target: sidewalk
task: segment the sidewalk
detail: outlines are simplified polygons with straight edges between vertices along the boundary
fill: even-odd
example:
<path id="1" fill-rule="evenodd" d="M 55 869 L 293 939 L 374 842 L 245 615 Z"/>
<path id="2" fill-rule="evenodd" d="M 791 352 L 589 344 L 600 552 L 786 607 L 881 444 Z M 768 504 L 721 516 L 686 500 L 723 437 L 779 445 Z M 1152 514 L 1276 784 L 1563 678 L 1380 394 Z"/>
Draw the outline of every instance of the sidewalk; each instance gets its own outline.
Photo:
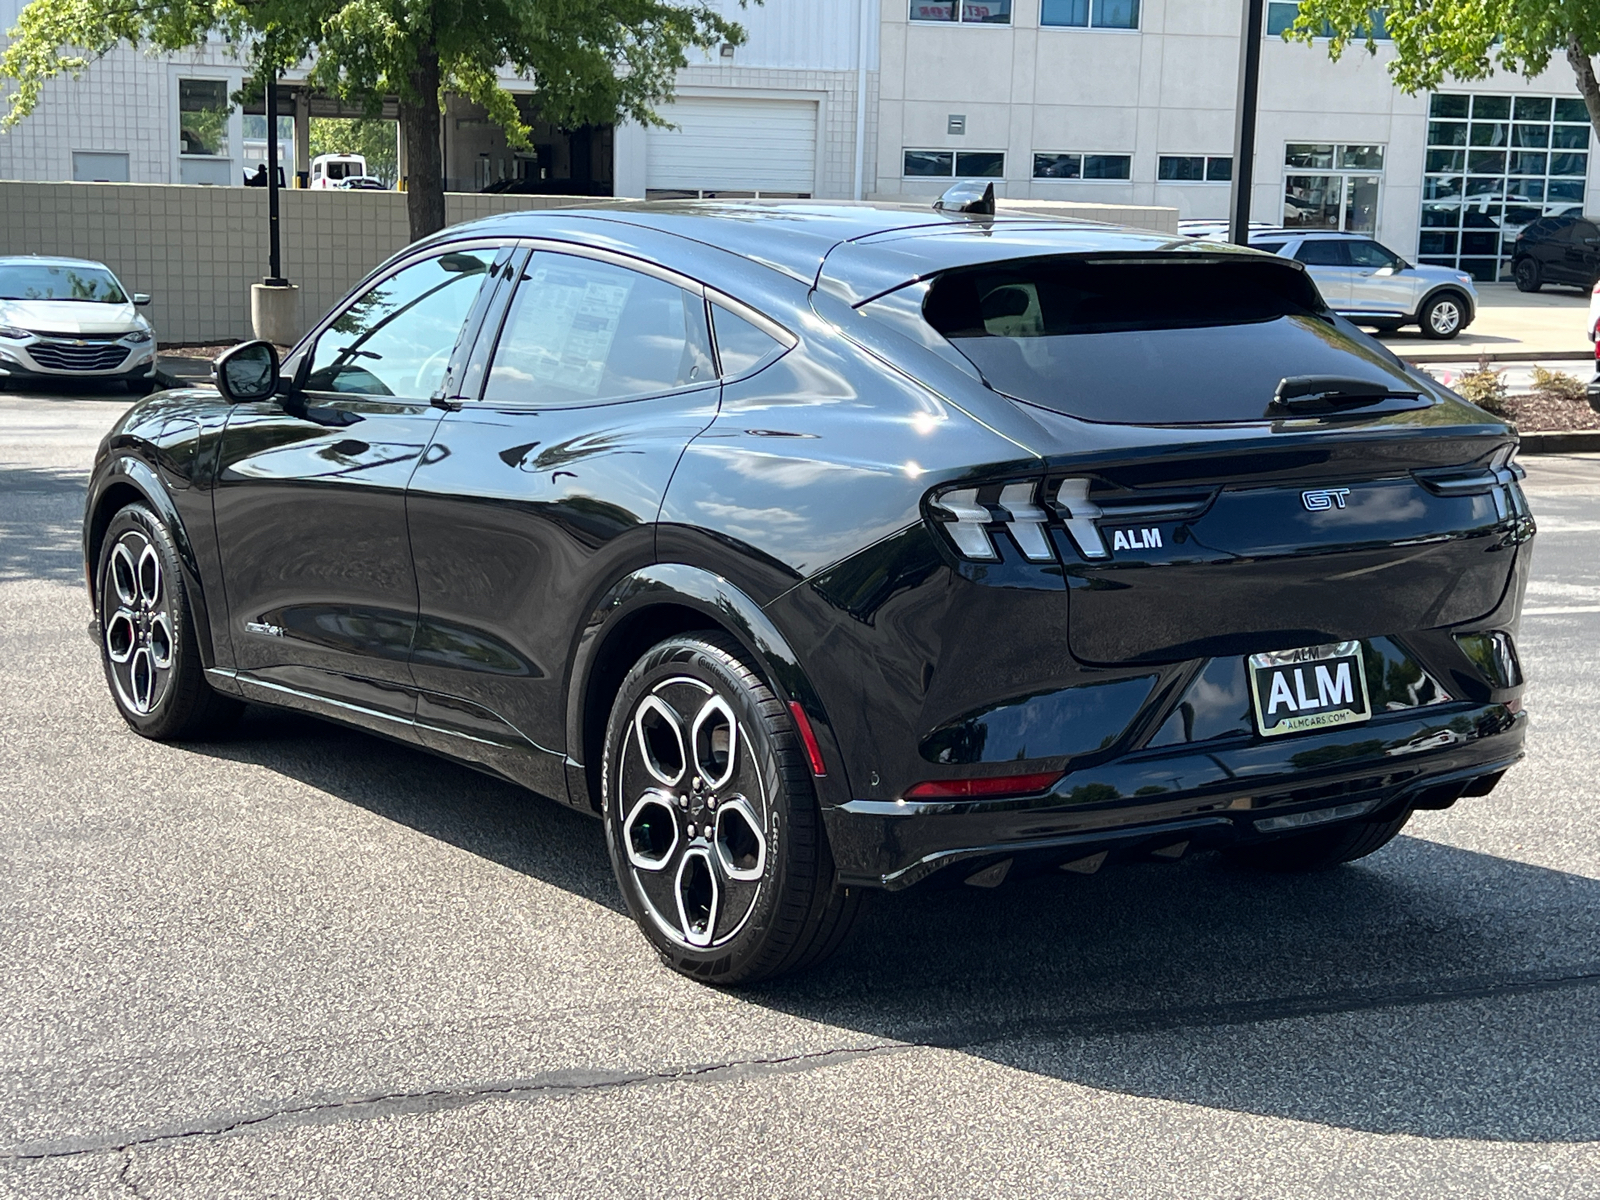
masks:
<path id="1" fill-rule="evenodd" d="M 1548 288 L 1538 293 L 1520 293 L 1512 283 L 1478 284 L 1480 305 L 1474 323 L 1453 341 L 1426 340 L 1414 326 L 1380 337 L 1400 357 L 1416 362 L 1441 363 L 1475 362 L 1480 354 L 1488 353 L 1493 359 L 1510 354 L 1531 361 L 1535 359 L 1593 359 L 1594 350 L 1585 333 L 1589 295 L 1569 288 Z"/>

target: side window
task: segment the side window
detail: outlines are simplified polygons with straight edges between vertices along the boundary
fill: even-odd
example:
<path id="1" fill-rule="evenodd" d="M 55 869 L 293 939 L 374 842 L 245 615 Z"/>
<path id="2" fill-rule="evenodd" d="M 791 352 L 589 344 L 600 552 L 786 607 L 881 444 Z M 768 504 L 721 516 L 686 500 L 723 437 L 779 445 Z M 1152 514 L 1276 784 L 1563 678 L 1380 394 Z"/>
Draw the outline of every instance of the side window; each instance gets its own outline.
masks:
<path id="1" fill-rule="evenodd" d="M 546 407 L 578 405 L 651 395 L 712 381 L 713 375 L 702 297 L 654 277 L 615 265 L 559 253 L 539 251 L 532 254 L 511 304 L 493 357 L 483 400 Z"/>
<path id="2" fill-rule="evenodd" d="M 1357 240 L 1346 243 L 1352 265 L 1365 269 L 1393 268 L 1399 265 L 1397 257 L 1380 245 L 1369 240 Z"/>
<path id="3" fill-rule="evenodd" d="M 373 395 L 422 400 L 430 398 L 440 386 L 468 314 L 493 261 L 495 248 L 454 251 L 416 263 L 377 283 L 348 306 L 320 336 L 314 350 L 305 390 Z"/>
<path id="4" fill-rule="evenodd" d="M 1295 255 L 1296 259 L 1308 266 L 1347 266 L 1351 263 L 1347 251 L 1347 243 L 1341 240 L 1329 239 L 1325 240 L 1307 239 L 1300 247 Z"/>
<path id="5" fill-rule="evenodd" d="M 784 352 L 789 348 L 789 344 L 778 340 L 754 324 L 717 303 L 712 303 L 712 317 L 722 377 L 729 378 L 743 375 Z"/>

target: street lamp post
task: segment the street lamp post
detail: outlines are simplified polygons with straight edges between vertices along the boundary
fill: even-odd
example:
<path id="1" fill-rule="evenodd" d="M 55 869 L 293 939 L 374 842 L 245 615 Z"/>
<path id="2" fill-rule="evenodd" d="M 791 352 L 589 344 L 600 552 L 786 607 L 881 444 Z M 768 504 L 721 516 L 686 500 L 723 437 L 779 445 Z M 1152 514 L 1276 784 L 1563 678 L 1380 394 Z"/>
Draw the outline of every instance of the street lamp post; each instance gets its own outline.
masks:
<path id="1" fill-rule="evenodd" d="M 279 148 L 277 136 L 278 96 L 278 74 L 273 68 L 266 82 L 267 134 L 267 174 L 269 221 L 269 273 L 263 282 L 269 286 L 280 287 L 287 286 L 288 281 L 282 277 L 281 259 L 279 179 Z"/>
<path id="2" fill-rule="evenodd" d="M 1240 69 L 1237 98 L 1230 212 L 1230 240 L 1235 244 L 1248 245 L 1260 66 L 1263 31 L 1265 0 L 1244 0 L 1241 32 Z"/>

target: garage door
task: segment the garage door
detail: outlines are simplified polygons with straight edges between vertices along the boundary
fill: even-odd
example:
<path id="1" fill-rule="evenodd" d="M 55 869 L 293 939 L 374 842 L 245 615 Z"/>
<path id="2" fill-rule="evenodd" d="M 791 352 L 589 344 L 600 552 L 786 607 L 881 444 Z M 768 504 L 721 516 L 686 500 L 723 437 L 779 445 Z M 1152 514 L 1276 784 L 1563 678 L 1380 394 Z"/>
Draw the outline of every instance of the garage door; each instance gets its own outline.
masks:
<path id="1" fill-rule="evenodd" d="M 652 192 L 748 192 L 810 196 L 814 193 L 818 106 L 815 101 L 733 98 L 683 98 L 659 111 L 677 129 L 649 129 L 647 159 L 647 187 Z"/>

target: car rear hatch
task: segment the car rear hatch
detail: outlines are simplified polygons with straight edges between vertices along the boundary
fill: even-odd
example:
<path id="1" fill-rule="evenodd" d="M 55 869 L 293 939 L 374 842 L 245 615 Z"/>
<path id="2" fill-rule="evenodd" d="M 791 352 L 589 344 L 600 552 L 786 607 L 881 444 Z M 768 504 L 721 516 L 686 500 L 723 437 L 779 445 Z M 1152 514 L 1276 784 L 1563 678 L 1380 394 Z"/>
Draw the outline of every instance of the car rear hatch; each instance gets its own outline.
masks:
<path id="1" fill-rule="evenodd" d="M 1532 528 L 1509 460 L 1515 443 L 1508 428 L 1404 365 L 1379 344 L 1327 312 L 1306 274 L 1286 260 L 1228 252 L 1214 257 L 1141 254 L 1041 257 L 959 268 L 920 284 L 922 317 L 976 368 L 990 387 L 1018 403 L 1050 432 L 1049 473 L 1038 495 L 1069 579 L 1071 649 L 1081 661 L 1108 664 L 1156 662 L 1307 647 L 1463 623 L 1494 610 L 1512 576 L 1517 544 Z M 977 502 L 1002 511 L 1001 486 L 981 490 Z"/>

